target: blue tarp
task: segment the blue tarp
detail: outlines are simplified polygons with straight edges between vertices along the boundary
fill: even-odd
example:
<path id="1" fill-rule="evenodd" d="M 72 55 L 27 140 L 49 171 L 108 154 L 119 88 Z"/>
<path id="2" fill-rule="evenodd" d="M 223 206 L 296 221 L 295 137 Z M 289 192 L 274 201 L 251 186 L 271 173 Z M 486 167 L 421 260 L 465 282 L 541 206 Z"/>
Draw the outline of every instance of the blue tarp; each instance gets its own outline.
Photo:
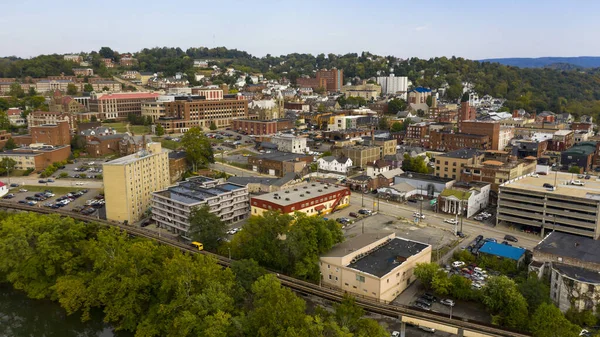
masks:
<path id="1" fill-rule="evenodd" d="M 525 249 L 506 245 L 493 242 L 487 242 L 480 248 L 479 252 L 511 259 L 519 261 L 525 252 Z"/>

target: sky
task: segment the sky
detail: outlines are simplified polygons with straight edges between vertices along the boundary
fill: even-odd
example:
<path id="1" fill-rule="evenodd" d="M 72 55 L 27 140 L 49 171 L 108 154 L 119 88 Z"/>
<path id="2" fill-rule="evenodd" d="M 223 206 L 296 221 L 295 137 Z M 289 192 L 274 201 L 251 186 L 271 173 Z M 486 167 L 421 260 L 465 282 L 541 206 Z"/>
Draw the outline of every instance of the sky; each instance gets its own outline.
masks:
<path id="1" fill-rule="evenodd" d="M 341 54 L 366 51 L 379 55 L 391 55 L 403 58 L 414 57 L 423 58 L 453 56 L 475 59 L 513 57 L 574 56 L 600 56 L 600 43 L 596 42 L 600 27 L 597 17 L 600 1 L 508 0 L 441 0 L 437 1 L 373 0 L 301 0 L 212 0 L 119 0 L 88 1 L 84 0 L 0 0 L 0 56 L 32 57 L 41 54 L 65 53 L 97 50 L 104 45 L 123 53 L 154 47 L 224 47 L 246 51 L 256 56 L 296 53 L 330 53 Z"/>

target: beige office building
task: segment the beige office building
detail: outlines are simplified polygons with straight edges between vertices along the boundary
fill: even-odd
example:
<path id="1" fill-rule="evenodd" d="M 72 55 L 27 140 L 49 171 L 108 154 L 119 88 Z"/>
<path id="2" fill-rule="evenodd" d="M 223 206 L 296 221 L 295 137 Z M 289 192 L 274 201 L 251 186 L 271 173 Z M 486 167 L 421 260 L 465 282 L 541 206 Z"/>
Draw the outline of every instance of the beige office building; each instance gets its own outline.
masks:
<path id="1" fill-rule="evenodd" d="M 151 204 L 152 193 L 158 191 L 166 189 L 170 184 L 168 151 L 162 149 L 160 143 L 150 143 L 146 145 L 146 149 L 134 154 L 119 158 L 103 164 L 103 178 L 105 193 L 107 219 L 122 222 L 127 221 L 131 223 L 138 221 L 149 208 Z"/>
<path id="2" fill-rule="evenodd" d="M 430 245 L 402 238 L 396 237 L 394 233 L 371 233 L 359 235 L 339 244 L 330 251 L 320 257 L 320 270 L 323 284 L 337 288 L 347 292 L 385 301 L 392 301 L 400 294 L 415 280 L 414 269 L 417 263 L 424 263 L 431 262 L 431 254 L 432 250 Z"/>

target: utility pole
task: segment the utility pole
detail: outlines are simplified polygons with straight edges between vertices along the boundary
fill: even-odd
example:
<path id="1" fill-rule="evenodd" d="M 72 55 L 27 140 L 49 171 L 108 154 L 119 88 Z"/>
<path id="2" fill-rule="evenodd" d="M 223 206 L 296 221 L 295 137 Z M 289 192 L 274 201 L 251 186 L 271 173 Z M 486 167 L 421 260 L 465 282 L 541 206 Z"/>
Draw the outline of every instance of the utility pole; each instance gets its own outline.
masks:
<path id="1" fill-rule="evenodd" d="M 463 201 L 465 193 L 463 190 L 462 195 L 462 197 L 460 201 L 460 213 L 461 217 L 460 224 L 460 230 L 462 233 L 463 229 L 463 216 L 464 218 L 463 211 Z"/>
<path id="2" fill-rule="evenodd" d="M 10 179 L 9 168 L 8 159 L 6 162 L 6 167 L 7 177 L 9 188 L 10 186 Z"/>

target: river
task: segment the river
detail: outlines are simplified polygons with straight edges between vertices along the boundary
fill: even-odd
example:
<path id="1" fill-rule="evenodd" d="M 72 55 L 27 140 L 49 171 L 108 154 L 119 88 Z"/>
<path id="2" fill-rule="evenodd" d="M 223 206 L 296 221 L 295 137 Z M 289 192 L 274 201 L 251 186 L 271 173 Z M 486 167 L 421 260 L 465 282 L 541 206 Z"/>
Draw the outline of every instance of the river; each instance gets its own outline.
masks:
<path id="1" fill-rule="evenodd" d="M 9 284 L 0 284 L 0 337 L 130 337 L 134 334 L 121 332 L 113 332 L 110 326 L 102 321 L 103 315 L 101 310 L 93 311 L 89 321 L 81 322 L 80 316 L 76 314 L 68 316 L 58 303 L 47 300 L 37 300 L 31 299 L 21 292 L 15 291 Z"/>

